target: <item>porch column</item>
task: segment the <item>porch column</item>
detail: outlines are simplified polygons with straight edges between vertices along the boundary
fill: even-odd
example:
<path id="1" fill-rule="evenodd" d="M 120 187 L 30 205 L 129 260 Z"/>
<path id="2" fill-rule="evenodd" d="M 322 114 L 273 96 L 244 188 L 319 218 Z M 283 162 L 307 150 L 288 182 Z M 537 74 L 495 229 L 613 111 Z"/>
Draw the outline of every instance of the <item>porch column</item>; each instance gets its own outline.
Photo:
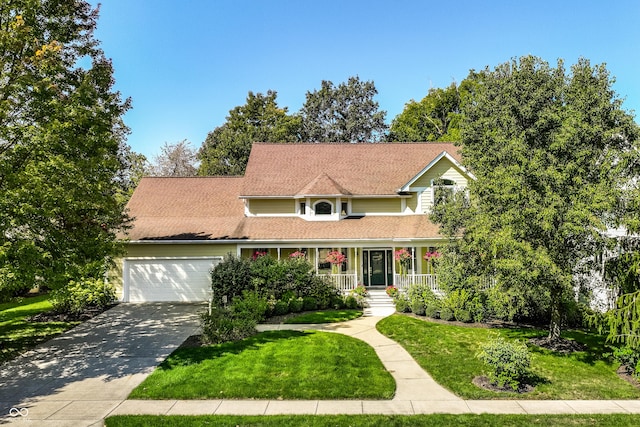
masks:
<path id="1" fill-rule="evenodd" d="M 315 273 L 318 274 L 318 269 L 319 255 L 319 251 L 317 247 L 313 249 L 315 249 Z"/>
<path id="2" fill-rule="evenodd" d="M 277 249 L 277 256 L 278 260 L 281 260 L 281 249 L 279 246 Z"/>
<path id="3" fill-rule="evenodd" d="M 359 268 L 358 259 L 358 249 L 356 246 L 354 249 L 354 267 L 355 283 L 356 287 L 358 284 L 358 272 Z"/>
<path id="4" fill-rule="evenodd" d="M 411 247 L 411 251 L 412 259 L 411 257 L 412 271 L 412 281 L 415 282 L 415 273 L 416 269 L 415 262 L 415 247 L 413 246 Z"/>

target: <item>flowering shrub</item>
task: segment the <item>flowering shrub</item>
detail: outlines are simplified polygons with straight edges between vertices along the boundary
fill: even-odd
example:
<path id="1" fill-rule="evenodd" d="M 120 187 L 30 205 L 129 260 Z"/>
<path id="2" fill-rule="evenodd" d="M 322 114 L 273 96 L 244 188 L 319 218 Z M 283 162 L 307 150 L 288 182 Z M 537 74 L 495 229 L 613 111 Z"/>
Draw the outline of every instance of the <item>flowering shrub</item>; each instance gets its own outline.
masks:
<path id="1" fill-rule="evenodd" d="M 386 288 L 386 292 L 388 296 L 395 299 L 397 296 L 399 292 L 397 288 L 395 286 L 391 285 Z"/>
<path id="2" fill-rule="evenodd" d="M 355 297 L 359 306 L 361 307 L 365 307 L 366 302 L 365 301 L 366 298 L 369 294 L 366 288 L 366 287 L 361 284 L 360 284 L 350 292 L 350 296 Z"/>
<path id="3" fill-rule="evenodd" d="M 252 256 L 252 259 L 255 260 L 261 257 L 263 257 L 267 255 L 267 252 L 260 251 L 256 251 Z"/>

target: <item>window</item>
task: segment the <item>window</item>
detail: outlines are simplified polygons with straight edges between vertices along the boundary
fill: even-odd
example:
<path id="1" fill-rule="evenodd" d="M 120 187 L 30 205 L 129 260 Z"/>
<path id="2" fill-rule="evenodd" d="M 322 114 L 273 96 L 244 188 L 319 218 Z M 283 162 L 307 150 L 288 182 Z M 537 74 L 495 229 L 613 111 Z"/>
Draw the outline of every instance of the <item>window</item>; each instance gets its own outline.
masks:
<path id="1" fill-rule="evenodd" d="M 452 197 L 456 189 L 456 183 L 452 180 L 439 178 L 433 181 L 432 187 L 433 191 L 433 206 L 437 205 L 447 201 Z"/>
<path id="2" fill-rule="evenodd" d="M 343 216 L 347 216 L 348 214 L 348 202 L 342 202 L 341 206 L 341 215 Z"/>
<path id="3" fill-rule="evenodd" d="M 328 202 L 323 201 L 315 204 L 314 208 L 316 216 L 317 215 L 331 215 L 332 213 L 332 205 Z"/>
<path id="4" fill-rule="evenodd" d="M 306 204 L 305 202 L 301 202 L 300 205 L 300 215 L 305 215 L 306 213 Z"/>

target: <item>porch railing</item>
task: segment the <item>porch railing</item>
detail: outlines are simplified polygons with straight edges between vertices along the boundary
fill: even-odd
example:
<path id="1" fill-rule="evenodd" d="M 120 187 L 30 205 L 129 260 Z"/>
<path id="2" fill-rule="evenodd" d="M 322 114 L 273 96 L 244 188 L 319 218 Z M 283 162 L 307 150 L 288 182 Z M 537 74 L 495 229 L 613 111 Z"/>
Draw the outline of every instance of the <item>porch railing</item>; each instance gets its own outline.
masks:
<path id="1" fill-rule="evenodd" d="M 394 284 L 398 289 L 403 291 L 407 291 L 411 285 L 425 285 L 429 287 L 434 293 L 438 294 L 442 293 L 437 284 L 437 274 L 409 274 L 405 275 L 395 274 L 394 277 Z"/>
<path id="2" fill-rule="evenodd" d="M 335 287 L 343 293 L 347 293 L 353 289 L 355 289 L 357 285 L 356 278 L 356 274 L 327 274 L 327 276 L 333 285 Z"/>

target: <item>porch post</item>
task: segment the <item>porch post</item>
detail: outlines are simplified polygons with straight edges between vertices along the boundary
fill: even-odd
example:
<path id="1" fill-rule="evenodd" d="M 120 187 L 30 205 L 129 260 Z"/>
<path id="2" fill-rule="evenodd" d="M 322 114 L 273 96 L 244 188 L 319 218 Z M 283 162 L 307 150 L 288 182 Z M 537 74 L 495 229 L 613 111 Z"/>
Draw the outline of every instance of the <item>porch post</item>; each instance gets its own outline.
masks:
<path id="1" fill-rule="evenodd" d="M 356 287 L 358 284 L 358 271 L 359 267 L 358 260 L 358 249 L 356 246 L 354 249 L 354 267 L 355 283 Z"/>
<path id="2" fill-rule="evenodd" d="M 315 273 L 318 274 L 318 270 L 319 252 L 317 247 L 313 249 L 315 249 Z"/>
<path id="3" fill-rule="evenodd" d="M 278 260 L 281 260 L 281 249 L 279 246 L 277 249 L 277 254 Z"/>
<path id="4" fill-rule="evenodd" d="M 411 258 L 412 268 L 412 282 L 416 283 L 415 282 L 415 273 L 416 269 L 415 256 L 415 246 L 412 246 L 411 248 L 412 260 Z"/>

